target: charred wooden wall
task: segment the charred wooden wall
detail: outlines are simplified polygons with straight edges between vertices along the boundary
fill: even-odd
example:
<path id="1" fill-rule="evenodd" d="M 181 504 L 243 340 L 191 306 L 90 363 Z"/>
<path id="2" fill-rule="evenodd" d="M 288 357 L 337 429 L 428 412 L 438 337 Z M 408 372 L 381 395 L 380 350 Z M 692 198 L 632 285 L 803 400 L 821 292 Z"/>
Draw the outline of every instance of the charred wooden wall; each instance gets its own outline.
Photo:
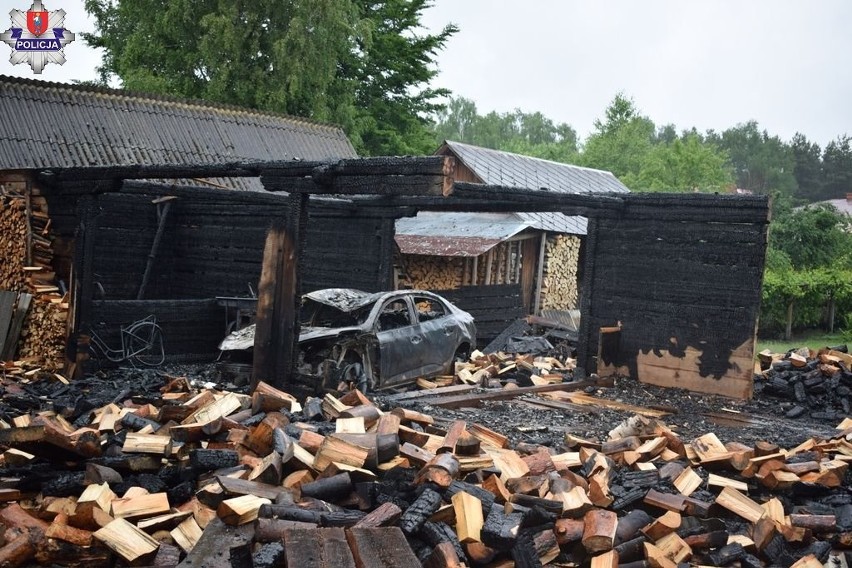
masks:
<path id="1" fill-rule="evenodd" d="M 451 290 L 435 290 L 435 292 L 474 316 L 477 330 L 477 342 L 480 348 L 499 335 L 509 324 L 526 315 L 521 294 L 521 287 L 518 283 L 505 285 L 467 286 Z"/>
<path id="2" fill-rule="evenodd" d="M 768 201 L 764 197 L 641 194 L 625 196 L 625 207 L 617 216 L 590 219 L 583 289 L 581 364 L 592 371 L 601 363 L 606 366 L 626 367 L 631 376 L 646 382 L 738 397 L 751 397 L 754 340 L 760 304 L 768 219 Z M 596 362 L 599 328 L 619 323 L 623 324 L 617 358 Z"/>
<path id="3" fill-rule="evenodd" d="M 286 215 L 286 196 L 203 188 L 170 187 L 147 184 L 126 184 L 120 192 L 97 195 L 92 198 L 93 218 L 86 235 L 91 252 L 92 299 L 89 312 L 81 319 L 81 326 L 87 320 L 116 338 L 118 326 L 127 323 L 128 316 L 156 314 L 159 320 L 172 320 L 164 327 L 167 355 L 176 356 L 213 353 L 225 330 L 223 309 L 191 301 L 224 296 L 246 296 L 257 289 L 266 233 L 274 218 Z M 330 287 L 352 287 L 375 291 L 389 288 L 391 279 L 393 234 L 393 221 L 387 218 L 359 216 L 320 206 L 311 206 L 302 281 L 304 291 Z M 161 244 L 153 262 L 153 271 L 142 302 L 135 301 L 158 226 L 157 207 L 152 201 L 165 195 L 175 196 L 167 215 Z M 80 246 L 80 266 L 88 253 Z M 191 327 L 198 331 L 195 335 L 187 332 Z M 189 329 L 176 314 L 181 314 Z"/>

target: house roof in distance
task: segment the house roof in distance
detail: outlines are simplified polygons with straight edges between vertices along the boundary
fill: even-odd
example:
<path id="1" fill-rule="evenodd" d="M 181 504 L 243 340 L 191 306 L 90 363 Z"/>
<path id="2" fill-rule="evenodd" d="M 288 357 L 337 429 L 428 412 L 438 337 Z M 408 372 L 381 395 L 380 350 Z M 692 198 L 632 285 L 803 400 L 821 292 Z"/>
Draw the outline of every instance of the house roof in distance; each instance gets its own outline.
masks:
<path id="1" fill-rule="evenodd" d="M 445 141 L 435 154 L 452 154 L 475 174 L 481 183 L 491 185 L 535 189 L 546 188 L 553 191 L 572 194 L 607 193 L 629 193 L 629 189 L 610 172 L 583 167 L 451 141 Z"/>
<path id="2" fill-rule="evenodd" d="M 275 113 L 254 110 L 228 105 L 84 85 L 56 83 L 0 76 L 0 169 L 31 169 L 54 167 L 167 164 L 204 164 L 234 162 L 242 160 L 277 161 L 292 159 L 323 160 L 357 157 L 353 146 L 339 127 Z M 260 189 L 259 180 L 234 180 L 228 184 L 241 189 Z"/>
<path id="3" fill-rule="evenodd" d="M 458 214 L 420 212 L 416 217 L 398 220 L 396 224 L 396 242 L 404 254 L 413 254 L 447 256 L 476 256 L 485 252 L 497 244 L 523 230 L 529 229 L 578 235 L 586 235 L 588 221 L 582 216 L 569 216 L 559 212 L 524 212 L 493 214 L 474 213 Z M 567 194 L 625 193 L 630 191 L 612 173 L 446 140 L 434 154 L 453 156 L 473 174 L 476 182 L 490 185 L 531 189 L 547 189 Z"/>

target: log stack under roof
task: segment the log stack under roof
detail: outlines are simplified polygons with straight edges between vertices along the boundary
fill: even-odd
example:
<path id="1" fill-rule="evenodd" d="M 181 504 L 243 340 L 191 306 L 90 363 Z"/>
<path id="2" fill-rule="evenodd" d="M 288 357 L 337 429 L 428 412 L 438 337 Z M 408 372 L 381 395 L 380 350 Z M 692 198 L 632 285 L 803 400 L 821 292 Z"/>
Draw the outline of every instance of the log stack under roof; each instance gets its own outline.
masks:
<path id="1" fill-rule="evenodd" d="M 5 360 L 21 359 L 32 365 L 50 370 L 60 370 L 64 362 L 64 354 L 66 330 L 69 314 L 68 298 L 57 285 L 57 278 L 54 272 L 54 257 L 50 218 L 46 201 L 37 188 L 31 187 L 21 178 L 7 174 L 0 181 L 0 291 L 16 292 L 29 294 L 33 296 L 26 308 L 26 316 L 18 332 L 18 343 L 5 351 Z"/>

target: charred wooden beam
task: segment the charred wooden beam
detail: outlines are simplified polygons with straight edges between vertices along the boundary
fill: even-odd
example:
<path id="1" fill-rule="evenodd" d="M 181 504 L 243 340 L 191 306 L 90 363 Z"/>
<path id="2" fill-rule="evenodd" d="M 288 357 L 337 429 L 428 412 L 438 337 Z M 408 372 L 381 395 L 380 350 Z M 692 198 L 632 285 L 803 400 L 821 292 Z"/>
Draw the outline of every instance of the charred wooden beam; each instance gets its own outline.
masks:
<path id="1" fill-rule="evenodd" d="M 275 387 L 280 389 L 290 382 L 297 349 L 299 330 L 298 308 L 299 300 L 299 267 L 307 214 L 307 196 L 293 195 L 290 199 L 290 209 L 286 223 L 274 225 L 270 230 L 264 251 L 262 273 L 258 287 L 259 293 L 257 311 L 252 382 L 253 390 L 261 380 Z"/>

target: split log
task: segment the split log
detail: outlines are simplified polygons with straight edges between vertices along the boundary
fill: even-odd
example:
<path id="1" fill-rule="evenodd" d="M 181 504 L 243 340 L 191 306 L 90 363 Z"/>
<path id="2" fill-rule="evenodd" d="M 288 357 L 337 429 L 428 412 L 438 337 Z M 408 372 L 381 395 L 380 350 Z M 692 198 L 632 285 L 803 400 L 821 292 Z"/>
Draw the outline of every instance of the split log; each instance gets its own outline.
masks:
<path id="1" fill-rule="evenodd" d="M 110 505 L 112 516 L 116 518 L 122 518 L 131 520 L 155 516 L 168 512 L 170 508 L 167 493 L 155 493 L 126 498 L 112 500 Z"/>
<path id="2" fill-rule="evenodd" d="M 454 455 L 447 453 L 437 455 L 432 459 L 417 473 L 416 483 L 433 482 L 440 487 L 447 488 L 458 475 L 459 469 L 459 462 Z"/>
<path id="3" fill-rule="evenodd" d="M 591 559 L 591 568 L 617 568 L 619 565 L 619 558 L 618 553 L 614 550 L 612 550 L 596 556 Z"/>
<path id="4" fill-rule="evenodd" d="M 271 500 L 251 495 L 245 495 L 222 501 L 217 510 L 217 514 L 227 525 L 242 525 L 254 521 L 257 517 L 261 506 L 271 504 Z"/>
<path id="5" fill-rule="evenodd" d="M 464 565 L 460 559 L 452 543 L 448 542 L 442 542 L 435 546 L 426 561 L 422 563 L 423 568 L 462 568 Z M 411 565 L 418 566 L 419 562 Z"/>
<path id="6" fill-rule="evenodd" d="M 585 526 L 582 541 L 583 546 L 589 554 L 595 554 L 608 551 L 613 548 L 618 522 L 617 514 L 613 512 L 601 509 L 594 509 L 587 512 L 583 518 Z"/>
<path id="7" fill-rule="evenodd" d="M 556 520 L 554 528 L 554 532 L 556 536 L 558 544 L 561 546 L 581 541 L 585 527 L 584 520 L 561 518 Z"/>
<path id="8" fill-rule="evenodd" d="M 689 545 L 676 533 L 669 533 L 654 543 L 656 547 L 660 549 L 666 556 L 677 564 L 687 561 L 692 557 L 693 552 Z"/>
<path id="9" fill-rule="evenodd" d="M 456 449 L 456 445 L 461 436 L 466 432 L 466 422 L 462 420 L 454 420 L 437 451 L 438 454 L 445 453 L 454 453 Z"/>
<path id="10" fill-rule="evenodd" d="M 665 553 L 653 544 L 646 542 L 644 544 L 647 561 L 651 568 L 676 568 L 678 565 L 665 555 Z"/>
<path id="11" fill-rule="evenodd" d="M 480 532 L 483 525 L 483 503 L 474 496 L 464 491 L 461 491 L 452 496 L 452 504 L 455 512 L 456 524 L 456 532 L 461 543 L 474 542 L 481 542 Z"/>
<path id="12" fill-rule="evenodd" d="M 159 543 L 151 537 L 124 519 L 116 519 L 108 525 L 95 532 L 93 536 L 111 549 L 124 560 L 132 565 L 137 565 L 153 558 L 159 548 Z"/>
<path id="13" fill-rule="evenodd" d="M 756 523 L 764 514 L 763 508 L 752 500 L 735 489 L 726 486 L 716 498 L 716 503 L 752 523 Z"/>
<path id="14" fill-rule="evenodd" d="M 649 525 L 642 529 L 643 534 L 654 542 L 677 530 L 681 526 L 682 518 L 679 513 L 672 511 L 668 511 L 663 515 L 656 519 Z"/>
<path id="15" fill-rule="evenodd" d="M 185 553 L 190 553 L 202 536 L 203 532 L 201 528 L 192 516 L 186 519 L 174 529 L 170 533 L 175 542 Z"/>

